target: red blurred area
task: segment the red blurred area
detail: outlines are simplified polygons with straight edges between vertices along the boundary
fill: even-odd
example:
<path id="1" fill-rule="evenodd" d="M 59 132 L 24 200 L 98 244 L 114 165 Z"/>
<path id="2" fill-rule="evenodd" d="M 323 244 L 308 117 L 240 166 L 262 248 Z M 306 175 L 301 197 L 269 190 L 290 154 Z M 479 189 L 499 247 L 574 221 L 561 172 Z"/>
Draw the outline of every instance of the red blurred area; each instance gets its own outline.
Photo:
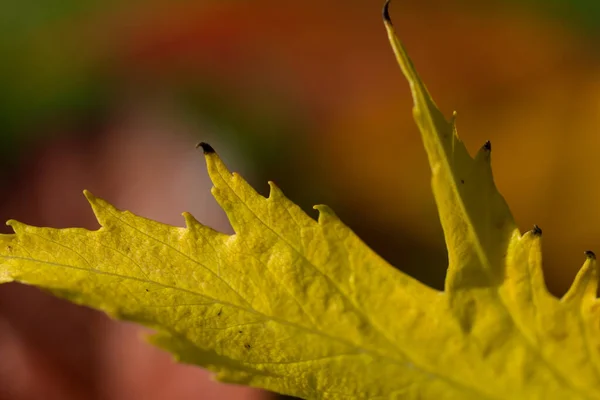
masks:
<path id="1" fill-rule="evenodd" d="M 147 344 L 141 335 L 151 333 L 133 325 L 112 321 L 100 313 L 56 299 L 36 289 L 16 284 L 2 285 L 0 296 L 0 399 L 21 400 L 54 399 L 221 399 L 225 398 L 256 399 L 270 397 L 255 390 L 212 382 L 209 373 L 199 368 L 175 363 L 168 354 Z M 51 143 L 31 150 L 32 157 L 21 172 L 20 183 L 11 189 L 11 200 L 3 211 L 33 224 L 58 227 L 79 226 L 95 229 L 97 224 L 89 207 L 81 193 L 82 188 L 88 188 L 96 194 L 113 200 L 119 205 L 166 223 L 182 224 L 181 210 L 189 210 L 205 222 L 223 231 L 230 231 L 226 218 L 209 194 L 210 184 L 206 175 L 201 154 L 195 151 L 186 127 L 163 111 L 150 116 L 137 109 L 124 110 L 95 137 L 85 138 L 72 134 L 65 134 Z"/>

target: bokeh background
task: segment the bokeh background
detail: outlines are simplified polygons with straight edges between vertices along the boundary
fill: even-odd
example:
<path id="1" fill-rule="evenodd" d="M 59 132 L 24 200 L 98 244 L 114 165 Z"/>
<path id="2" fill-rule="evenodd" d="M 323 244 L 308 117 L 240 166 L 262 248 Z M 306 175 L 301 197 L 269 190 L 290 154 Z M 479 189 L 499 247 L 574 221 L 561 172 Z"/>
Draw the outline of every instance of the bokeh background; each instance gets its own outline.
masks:
<path id="1" fill-rule="evenodd" d="M 344 221 L 392 264 L 432 286 L 441 288 L 447 263 L 443 237 L 429 185 L 430 172 L 411 114 L 410 96 L 388 44 L 380 16 L 381 0 L 221 1 L 117 0 L 4 1 L 0 19 L 0 218 L 54 227 L 97 227 L 81 191 L 85 188 L 125 209 L 167 223 L 182 225 L 181 211 L 191 211 L 200 221 L 226 232 L 232 231 L 211 195 L 202 156 L 193 146 L 200 140 L 210 142 L 228 163 L 265 195 L 270 178 L 309 213 L 313 204 L 324 203 L 332 206 Z M 600 114 L 600 4 L 595 0 L 490 0 L 398 0 L 391 6 L 394 22 L 425 82 L 446 116 L 457 109 L 459 134 L 472 152 L 491 139 L 496 181 L 524 232 L 536 223 L 544 229 L 544 265 L 548 287 L 557 295 L 563 294 L 584 259 L 583 250 L 600 250 L 600 169 L 598 165 Z M 0 287 L 0 399 L 249 399 L 274 398 L 268 393 L 214 383 L 201 369 L 173 364 L 169 356 L 139 340 L 144 330 L 53 298 L 33 288 L 10 283 Z"/>

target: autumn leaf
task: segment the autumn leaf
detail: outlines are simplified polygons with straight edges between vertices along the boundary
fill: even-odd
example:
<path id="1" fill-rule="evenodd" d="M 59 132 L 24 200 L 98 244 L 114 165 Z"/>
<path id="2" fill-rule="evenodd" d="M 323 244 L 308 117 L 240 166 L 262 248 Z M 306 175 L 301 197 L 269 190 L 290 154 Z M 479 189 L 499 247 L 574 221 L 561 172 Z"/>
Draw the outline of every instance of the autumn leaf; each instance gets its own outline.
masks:
<path id="1" fill-rule="evenodd" d="M 209 144 L 202 144 L 215 197 L 227 214 L 236 234 L 230 236 L 214 231 L 184 212 L 185 228 L 170 226 L 117 210 L 107 202 L 84 192 L 101 226 L 100 230 L 38 228 L 9 220 L 15 234 L 0 236 L 0 283 L 13 281 L 38 286 L 70 301 L 102 310 L 114 317 L 153 327 L 158 333 L 149 340 L 174 354 L 178 360 L 211 369 L 221 381 L 250 385 L 305 398 L 342 399 L 416 398 L 423 399 L 600 399 L 600 341 L 599 306 L 596 297 L 598 275 L 594 253 L 586 252 L 586 260 L 568 293 L 559 300 L 546 291 L 541 267 L 540 228 L 521 235 L 505 202 L 494 185 L 490 164 L 491 145 L 488 141 L 472 159 L 458 137 L 453 120 L 448 122 L 438 110 L 395 34 L 386 5 L 383 16 L 390 41 L 413 94 L 415 119 L 419 127 L 432 171 L 432 185 L 448 247 L 449 263 L 444 292 L 438 292 L 397 270 L 375 254 L 326 206 L 316 206 L 319 221 L 313 220 L 271 183 L 269 198 L 262 197 L 237 174 L 229 171 Z"/>

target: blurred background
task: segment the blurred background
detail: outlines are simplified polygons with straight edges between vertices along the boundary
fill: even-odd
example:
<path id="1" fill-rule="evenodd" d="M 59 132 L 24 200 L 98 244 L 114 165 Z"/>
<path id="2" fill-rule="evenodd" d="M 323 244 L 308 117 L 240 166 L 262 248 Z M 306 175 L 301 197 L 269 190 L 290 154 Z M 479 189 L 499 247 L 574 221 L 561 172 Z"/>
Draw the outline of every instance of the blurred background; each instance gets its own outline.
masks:
<path id="1" fill-rule="evenodd" d="M 166 223 L 182 225 L 181 211 L 190 211 L 202 222 L 228 233 L 232 230 L 210 194 L 203 158 L 193 147 L 200 140 L 212 143 L 231 169 L 239 172 L 265 195 L 269 178 L 292 199 L 313 215 L 312 204 L 327 203 L 373 248 L 394 265 L 435 288 L 442 288 L 447 261 L 443 237 L 430 188 L 430 174 L 419 136 L 411 116 L 411 97 L 390 49 L 379 13 L 383 0 L 220 1 L 42 1 L 16 0 L 3 3 L 0 19 L 0 220 L 14 218 L 30 224 L 58 227 L 81 226 L 93 229 L 97 226 L 81 191 L 85 188 L 123 208 Z M 544 229 L 544 265 L 548 287 L 557 295 L 563 294 L 583 261 L 583 250 L 600 250 L 600 169 L 598 165 L 600 109 L 600 4 L 595 0 L 490 0 L 401 0 L 392 4 L 392 16 L 399 34 L 440 108 L 448 116 L 457 109 L 459 134 L 473 153 L 488 139 L 493 143 L 493 164 L 497 185 L 505 196 L 523 232 L 538 224 Z M 173 363 L 169 356 L 139 340 L 144 331 L 130 324 L 113 322 L 99 313 L 60 301 L 32 288 L 12 284 L 0 286 L 0 399 L 257 399 L 274 397 L 263 392 L 214 383 L 203 370 Z"/>

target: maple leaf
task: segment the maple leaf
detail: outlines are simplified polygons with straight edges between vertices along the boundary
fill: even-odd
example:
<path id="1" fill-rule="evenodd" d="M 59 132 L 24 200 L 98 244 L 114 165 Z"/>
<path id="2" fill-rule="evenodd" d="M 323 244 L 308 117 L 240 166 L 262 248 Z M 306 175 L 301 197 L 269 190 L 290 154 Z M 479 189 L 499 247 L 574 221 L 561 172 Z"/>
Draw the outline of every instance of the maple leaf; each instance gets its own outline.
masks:
<path id="1" fill-rule="evenodd" d="M 68 300 L 102 310 L 116 318 L 138 322 L 157 330 L 151 342 L 173 353 L 181 361 L 209 368 L 222 381 L 249 385 L 306 398 L 343 399 L 413 398 L 428 399 L 600 399 L 600 335 L 597 267 L 594 253 L 586 252 L 586 260 L 567 295 L 558 300 L 545 289 L 541 265 L 541 231 L 538 227 L 521 235 L 502 196 L 495 187 L 490 166 L 491 144 L 486 142 L 473 159 L 458 138 L 453 120 L 447 121 L 435 105 L 394 32 L 386 3 L 383 19 L 401 69 L 408 80 L 414 100 L 414 117 L 420 129 L 432 172 L 432 185 L 450 257 L 444 292 L 435 291 L 389 265 L 366 246 L 327 206 L 317 206 L 319 221 L 312 220 L 271 182 L 269 198 L 259 195 L 236 173 L 231 174 L 209 144 L 202 144 L 213 185 L 212 192 L 229 217 L 236 234 L 228 236 L 203 225 L 184 212 L 185 228 L 166 225 L 118 210 L 105 201 L 84 192 L 101 226 L 100 230 L 38 228 L 9 220 L 15 234 L 0 235 L 0 282 L 18 282 L 38 286 Z"/>

